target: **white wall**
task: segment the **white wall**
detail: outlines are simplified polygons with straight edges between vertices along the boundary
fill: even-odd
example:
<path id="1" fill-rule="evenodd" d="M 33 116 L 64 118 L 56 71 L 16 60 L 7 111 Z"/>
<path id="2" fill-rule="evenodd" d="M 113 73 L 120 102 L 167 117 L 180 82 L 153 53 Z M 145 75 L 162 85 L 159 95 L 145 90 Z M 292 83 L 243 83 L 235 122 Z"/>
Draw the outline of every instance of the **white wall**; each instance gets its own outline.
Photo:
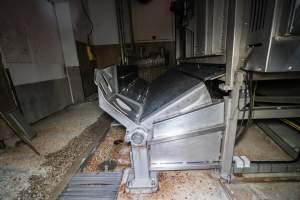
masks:
<path id="1" fill-rule="evenodd" d="M 115 1 L 113 0 L 89 0 L 89 5 L 90 15 L 93 21 L 94 25 L 93 40 L 93 44 L 95 45 L 116 44 L 118 43 L 118 36 L 117 21 L 116 16 Z"/>
<path id="2" fill-rule="evenodd" d="M 74 32 L 75 40 L 78 41 L 85 43 L 87 43 L 87 36 L 90 30 L 91 26 L 91 25 L 84 13 L 83 10 L 81 3 L 81 0 L 69 0 L 69 3 L 71 12 L 72 24 Z M 86 5 L 86 9 L 89 10 L 88 5 Z"/>
<path id="3" fill-rule="evenodd" d="M 14 0 L 1 1 L 0 12 L 0 45 L 4 53 L 6 62 L 11 74 L 14 85 L 18 85 L 43 81 L 62 78 L 65 77 L 64 66 L 64 61 L 58 31 L 56 18 L 53 6 L 47 0 L 28 0 L 24 1 Z"/>
<path id="4" fill-rule="evenodd" d="M 175 41 L 175 36 L 174 32 L 175 28 L 175 19 L 173 14 L 170 10 L 170 4 L 171 0 L 153 0 L 146 4 L 142 4 L 136 1 L 137 0 L 132 0 L 132 9 L 134 32 L 136 42 L 150 42 L 171 41 Z M 89 4 L 90 14 L 92 19 L 94 23 L 94 27 L 93 42 L 95 45 L 116 44 L 118 43 L 118 35 L 115 2 L 114 0 L 88 0 Z M 152 36 L 156 36 L 156 40 L 152 40 Z"/>
<path id="5" fill-rule="evenodd" d="M 173 14 L 170 10 L 170 6 L 171 0 L 153 0 L 146 4 L 140 3 L 137 1 L 133 0 L 132 7 L 132 11 L 134 28 L 135 38 L 136 42 L 148 42 L 171 41 L 175 41 L 175 36 L 174 32 L 175 28 L 175 18 Z M 156 36 L 156 40 L 152 40 L 152 36 Z"/>
<path id="6" fill-rule="evenodd" d="M 61 41 L 62 48 L 65 64 L 66 67 L 79 66 L 79 64 L 76 47 L 75 40 L 74 31 L 72 25 L 72 20 L 70 7 L 69 2 L 59 2 L 54 4 L 56 14 L 58 27 Z"/>

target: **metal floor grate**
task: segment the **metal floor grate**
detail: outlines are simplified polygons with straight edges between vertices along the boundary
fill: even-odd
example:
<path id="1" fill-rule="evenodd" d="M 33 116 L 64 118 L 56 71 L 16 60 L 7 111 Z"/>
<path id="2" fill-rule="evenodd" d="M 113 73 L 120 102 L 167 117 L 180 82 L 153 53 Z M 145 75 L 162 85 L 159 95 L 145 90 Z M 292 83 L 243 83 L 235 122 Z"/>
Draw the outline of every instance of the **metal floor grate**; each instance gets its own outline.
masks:
<path id="1" fill-rule="evenodd" d="M 119 187 L 122 177 L 122 172 L 104 172 L 102 173 L 80 173 L 74 176 L 71 180 L 64 192 L 60 195 L 59 200 L 115 200 L 117 197 Z"/>

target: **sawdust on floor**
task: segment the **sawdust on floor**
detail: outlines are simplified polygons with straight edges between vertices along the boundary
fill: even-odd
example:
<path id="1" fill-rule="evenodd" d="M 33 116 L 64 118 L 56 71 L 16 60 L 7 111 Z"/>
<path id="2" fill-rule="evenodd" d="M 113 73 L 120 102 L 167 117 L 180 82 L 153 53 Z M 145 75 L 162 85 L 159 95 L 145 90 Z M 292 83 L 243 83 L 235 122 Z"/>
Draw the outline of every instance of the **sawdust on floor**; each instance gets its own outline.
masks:
<path id="1" fill-rule="evenodd" d="M 104 127 L 100 123 L 99 118 L 103 113 L 99 108 L 97 102 L 89 102 L 70 106 L 65 109 L 46 118 L 32 125 L 34 129 L 37 133 L 37 137 L 33 139 L 32 143 L 38 150 L 41 154 L 41 156 L 36 155 L 28 146 L 21 143 L 15 147 L 7 148 L 0 156 L 0 199 L 26 199 L 30 200 L 47 199 L 52 190 L 64 177 L 66 172 L 78 155 L 82 154 L 90 143 L 95 141 L 94 133 L 98 134 L 103 131 Z M 95 132 L 91 131 L 90 127 L 95 127 Z"/>
<path id="2" fill-rule="evenodd" d="M 79 157 L 83 155 L 92 144 L 94 144 L 96 139 L 99 139 L 98 130 L 100 128 L 102 128 L 105 118 L 101 118 L 101 120 L 87 128 L 84 132 L 77 137 L 73 138 L 64 148 L 56 152 L 49 154 L 45 156 L 45 162 L 41 165 L 49 168 L 49 169 L 45 176 L 41 175 L 32 175 L 29 180 L 30 186 L 19 193 L 16 199 L 20 200 L 37 199 L 48 199 L 51 195 L 52 191 L 58 183 L 62 181 L 64 176 L 70 168 L 75 160 Z"/>
<path id="3" fill-rule="evenodd" d="M 99 172 L 103 170 L 100 167 L 101 163 L 107 160 L 113 160 L 117 162 L 117 167 L 112 171 L 122 171 L 125 167 L 129 167 L 130 163 L 129 151 L 129 147 L 128 144 L 124 143 L 125 129 L 125 128 L 121 126 L 117 126 L 115 127 L 111 127 L 105 138 L 101 143 L 97 149 L 92 157 L 87 161 L 85 167 L 81 170 L 84 172 Z"/>
<path id="4" fill-rule="evenodd" d="M 214 170 L 190 170 L 188 171 L 180 171 L 160 172 L 159 177 L 159 188 L 157 192 L 152 194 L 129 194 L 125 192 L 125 184 L 121 185 L 118 196 L 118 200 L 205 200 L 220 200 L 220 199 L 224 200 L 228 199 L 218 179 L 214 177 Z"/>

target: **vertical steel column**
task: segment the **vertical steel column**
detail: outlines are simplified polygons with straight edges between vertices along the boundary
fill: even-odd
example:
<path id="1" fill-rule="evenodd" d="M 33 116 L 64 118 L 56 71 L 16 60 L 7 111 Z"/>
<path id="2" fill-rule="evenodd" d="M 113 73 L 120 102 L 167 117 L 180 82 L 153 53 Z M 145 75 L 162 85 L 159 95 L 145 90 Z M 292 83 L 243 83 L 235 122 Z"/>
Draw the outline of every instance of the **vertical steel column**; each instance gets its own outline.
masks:
<path id="1" fill-rule="evenodd" d="M 121 0 L 115 0 L 116 14 L 118 29 L 118 35 L 120 47 L 121 60 L 121 64 L 125 64 L 126 63 L 125 56 L 126 58 L 125 51 L 125 44 L 124 40 L 125 40 L 124 32 L 123 15 L 122 9 L 123 3 L 123 1 Z"/>
<path id="2" fill-rule="evenodd" d="M 149 138 L 149 134 L 142 130 L 138 128 L 130 133 L 128 137 L 130 138 L 131 148 L 131 158 L 132 168 L 128 175 L 126 186 L 127 192 L 136 193 L 150 193 L 155 192 L 158 188 L 157 172 L 150 172 L 150 159 L 147 142 Z"/>
<path id="3" fill-rule="evenodd" d="M 234 82 L 235 71 L 240 68 L 241 62 L 241 52 L 243 51 L 241 43 L 242 38 L 242 32 L 244 25 L 243 19 L 244 3 L 245 5 L 244 0 L 229 0 L 228 11 L 228 19 L 226 41 L 226 78 L 226 89 L 228 90 L 232 90 Z"/>
<path id="4" fill-rule="evenodd" d="M 131 160 L 133 167 L 132 165 L 134 172 L 134 180 L 137 185 L 137 182 L 145 183 L 149 180 L 150 176 L 149 165 L 149 157 L 147 147 L 144 146 L 140 147 L 136 146 L 132 146 L 131 149 Z"/>
<path id="5" fill-rule="evenodd" d="M 234 146 L 235 144 L 237 125 L 239 114 L 238 104 L 239 98 L 239 94 L 243 81 L 243 72 L 239 70 L 241 63 L 241 49 L 242 39 L 243 21 L 244 0 L 229 0 L 228 9 L 228 20 L 226 42 L 226 81 L 225 85 L 222 89 L 230 91 L 230 97 L 225 97 L 225 121 L 226 127 L 223 140 L 221 158 L 221 177 L 225 179 L 230 180 Z"/>
<path id="6" fill-rule="evenodd" d="M 225 179 L 230 180 L 231 174 L 231 170 L 233 154 L 235 142 L 236 135 L 237 125 L 239 114 L 238 105 L 240 88 L 241 88 L 243 81 L 243 72 L 238 70 L 235 74 L 234 83 L 234 87 L 232 91 L 231 92 L 231 96 L 229 97 L 225 97 L 225 123 L 226 125 L 225 132 L 223 140 L 221 164 L 221 177 Z"/>

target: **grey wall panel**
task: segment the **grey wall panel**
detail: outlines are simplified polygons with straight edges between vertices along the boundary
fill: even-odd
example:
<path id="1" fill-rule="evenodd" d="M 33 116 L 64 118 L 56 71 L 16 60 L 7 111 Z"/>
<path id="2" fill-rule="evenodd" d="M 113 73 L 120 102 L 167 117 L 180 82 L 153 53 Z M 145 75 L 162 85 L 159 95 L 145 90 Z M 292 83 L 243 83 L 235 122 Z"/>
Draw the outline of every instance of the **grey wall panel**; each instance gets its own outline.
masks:
<path id="1" fill-rule="evenodd" d="M 69 1 L 70 9 L 71 13 L 72 25 L 74 32 L 74 36 L 76 41 L 81 41 L 79 42 L 87 43 L 87 36 L 90 31 L 91 27 L 91 25 L 84 13 L 84 11 L 82 7 L 81 0 L 71 0 L 73 1 Z M 86 7 L 88 7 L 87 4 Z"/>
<path id="2" fill-rule="evenodd" d="M 113 0 L 89 0 L 89 9 L 91 18 L 94 24 L 93 39 L 93 45 L 97 45 L 118 44 L 119 39 L 118 38 L 118 34 L 117 23 L 116 14 L 115 1 Z"/>
<path id="3" fill-rule="evenodd" d="M 17 96 L 20 102 L 21 107 L 24 116 L 29 123 L 34 122 L 62 109 L 68 105 L 71 104 L 71 100 L 69 87 L 67 78 L 60 79 L 52 80 L 35 83 L 20 85 L 15 87 L 16 89 Z"/>
<path id="4" fill-rule="evenodd" d="M 67 67 L 66 69 L 69 80 L 70 88 L 72 93 L 71 95 L 73 99 L 73 102 L 78 103 L 78 102 L 82 102 L 84 99 L 84 94 L 83 92 L 82 81 L 79 66 L 75 66 L 73 67 Z"/>

